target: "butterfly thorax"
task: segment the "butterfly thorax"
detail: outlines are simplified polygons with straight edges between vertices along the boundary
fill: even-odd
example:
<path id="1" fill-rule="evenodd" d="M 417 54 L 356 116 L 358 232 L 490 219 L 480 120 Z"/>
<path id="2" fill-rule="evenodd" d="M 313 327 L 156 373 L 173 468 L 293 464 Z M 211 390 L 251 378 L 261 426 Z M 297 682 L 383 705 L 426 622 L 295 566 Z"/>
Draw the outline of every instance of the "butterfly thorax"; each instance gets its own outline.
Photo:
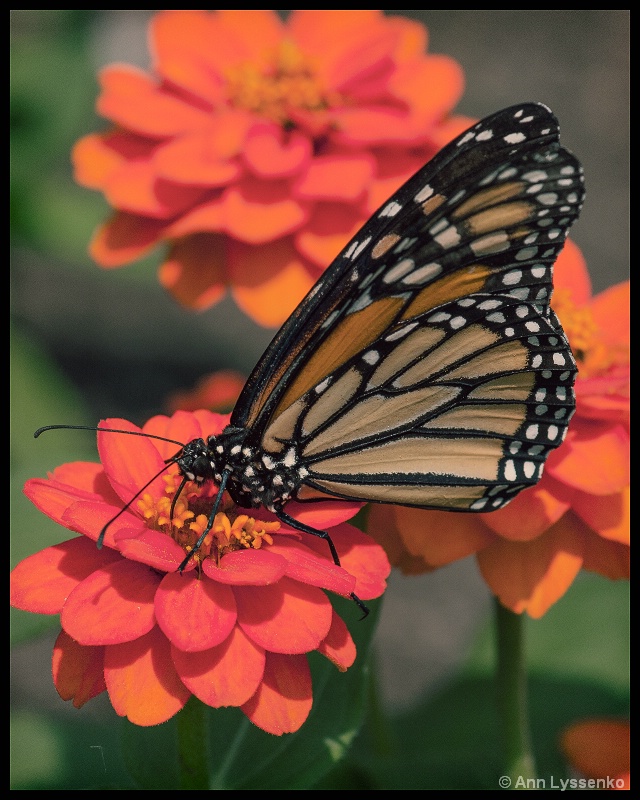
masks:
<path id="1" fill-rule="evenodd" d="M 292 446 L 283 457 L 277 459 L 260 448 L 247 443 L 248 430 L 228 425 L 221 434 L 209 436 L 206 442 L 202 439 L 194 439 L 185 446 L 177 462 L 182 474 L 189 479 L 201 483 L 206 480 L 212 480 L 219 484 L 224 473 L 228 472 L 227 491 L 239 506 L 247 508 L 263 506 L 272 511 L 282 507 L 294 494 L 307 471 L 299 465 L 297 451 Z"/>

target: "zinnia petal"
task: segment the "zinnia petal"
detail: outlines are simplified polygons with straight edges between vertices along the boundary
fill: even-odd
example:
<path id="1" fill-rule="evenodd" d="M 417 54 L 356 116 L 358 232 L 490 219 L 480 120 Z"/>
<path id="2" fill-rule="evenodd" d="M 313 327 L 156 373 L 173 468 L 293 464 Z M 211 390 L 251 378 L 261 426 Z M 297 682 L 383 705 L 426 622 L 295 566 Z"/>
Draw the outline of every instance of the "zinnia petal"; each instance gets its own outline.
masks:
<path id="1" fill-rule="evenodd" d="M 532 618 L 539 618 L 565 593 L 582 567 L 583 559 L 583 549 L 580 524 L 569 512 L 557 523 L 540 536 L 530 542 L 510 542 L 503 539 L 498 540 L 477 554 L 477 560 L 484 579 L 502 604 L 516 613 L 527 612 Z"/>
<path id="2" fill-rule="evenodd" d="M 630 580 L 630 549 L 628 545 L 606 539 L 586 529 L 583 539 L 583 569 L 602 575 L 611 580 Z"/>
<path id="3" fill-rule="evenodd" d="M 545 469 L 554 478 L 581 491 L 599 495 L 609 495 L 620 491 L 629 485 L 630 478 L 628 453 L 629 445 L 628 434 L 621 425 L 605 427 L 577 420 L 573 420 L 565 444 L 549 456 Z"/>
<path id="4" fill-rule="evenodd" d="M 236 605 L 232 589 L 214 581 L 201 580 L 195 572 L 187 574 L 172 573 L 165 575 L 158 588 L 155 597 L 155 613 L 158 624 L 172 644 L 182 651 L 189 652 L 204 651 L 222 643 L 229 635 L 235 625 L 236 617 Z"/>
<path id="5" fill-rule="evenodd" d="M 346 625 L 340 616 L 334 612 L 332 620 L 332 624 L 329 632 L 317 650 L 327 658 L 341 671 L 345 671 L 355 662 L 356 652 L 355 645 Z"/>
<path id="6" fill-rule="evenodd" d="M 19 563 L 11 573 L 10 584 L 10 601 L 13 606 L 30 612 L 46 614 L 59 614 L 69 594 L 83 581 L 96 570 L 120 559 L 117 553 L 110 550 L 99 551 L 93 542 L 83 537 L 77 537 L 33 554 Z"/>
<path id="7" fill-rule="evenodd" d="M 314 587 L 300 584 L 285 576 L 276 585 L 259 587 L 243 587 L 236 592 L 239 625 L 255 643 L 273 652 L 290 654 L 305 653 L 317 648 L 330 629 L 332 614 L 331 604 L 324 592 Z"/>
<path id="8" fill-rule="evenodd" d="M 272 10 L 173 10 L 158 11 L 150 23 L 151 72 L 119 64 L 102 70 L 97 110 L 115 126 L 111 131 L 84 137 L 74 149 L 76 180 L 104 193 L 117 214 L 98 230 L 90 246 L 91 256 L 104 267 L 116 267 L 144 256 L 160 240 L 173 247 L 176 239 L 216 232 L 224 235 L 225 250 L 240 242 L 262 255 L 262 244 L 286 242 L 293 234 L 311 232 L 310 240 L 300 239 L 300 254 L 323 270 L 382 198 L 375 187 L 387 157 L 411 153 L 419 166 L 452 137 L 450 114 L 462 91 L 462 69 L 451 57 L 427 54 L 428 32 L 419 22 L 373 10 L 297 10 L 284 22 Z M 206 258 L 198 270 L 179 247 L 160 270 L 160 280 L 185 306 L 203 309 L 218 301 L 229 284 L 235 284 L 232 264 Z M 240 276 L 237 298 L 244 311 L 266 326 L 281 324 L 289 310 L 276 304 L 270 313 L 260 309 L 266 298 L 247 297 L 246 275 Z M 341 233 L 315 240 L 315 221 L 325 214 L 347 217 Z M 289 284 L 293 309 L 309 286 L 299 279 Z M 275 275 L 282 271 L 282 258 L 271 261 Z M 271 278 L 261 270 L 261 284 Z"/>
<path id="9" fill-rule="evenodd" d="M 157 725 L 168 720 L 183 708 L 190 696 L 190 692 L 181 681 L 173 664 L 170 643 L 156 626 L 146 634 L 132 641 L 111 645 L 105 649 L 105 679 L 110 700 L 117 714 L 125 716 L 134 724 L 141 726 Z"/>
<path id="10" fill-rule="evenodd" d="M 134 68 L 120 66 L 104 68 L 100 74 L 102 92 L 97 102 L 97 109 L 100 114 L 126 128 L 130 129 L 139 134 L 155 138 L 162 138 L 181 133 L 192 128 L 204 127 L 209 124 L 209 116 L 205 111 L 164 90 L 143 72 Z"/>
<path id="11" fill-rule="evenodd" d="M 598 534 L 606 539 L 628 545 L 630 544 L 630 487 L 626 487 L 622 492 L 606 496 L 577 492 L 573 495 L 572 504 L 573 510 L 582 519 Z"/>
<path id="12" fill-rule="evenodd" d="M 52 670 L 55 687 L 62 700 L 72 700 L 74 707 L 80 708 L 89 700 L 105 691 L 106 685 L 104 678 L 104 647 L 89 647 L 81 645 L 61 630 L 54 646 L 52 661 Z"/>
<path id="13" fill-rule="evenodd" d="M 628 721 L 608 719 L 591 719 L 573 723 L 563 732 L 561 742 L 562 749 L 574 769 L 590 778 L 612 778 L 630 773 L 630 727 Z"/>
<path id="14" fill-rule="evenodd" d="M 257 321 L 266 327 L 276 327 L 293 311 L 301 294 L 305 294 L 313 287 L 315 275 L 294 249 L 290 240 L 281 239 L 264 245 L 259 251 L 253 248 L 238 246 L 234 247 L 230 262 L 233 284 L 232 293 L 239 307 Z"/>
<path id="15" fill-rule="evenodd" d="M 575 491 L 555 480 L 545 473 L 541 481 L 535 486 L 520 493 L 504 507 L 493 512 L 481 515 L 483 522 L 493 531 L 508 539 L 515 541 L 528 541 L 540 535 L 552 525 L 556 523 L 572 505 Z"/>
<path id="16" fill-rule="evenodd" d="M 62 610 L 61 621 L 64 630 L 78 642 L 85 645 L 97 645 L 118 643 L 131 641 L 149 632 L 155 626 L 154 600 L 156 591 L 161 579 L 154 571 L 143 565 L 123 559 L 96 570 L 76 587 L 70 594 Z"/>
<path id="17" fill-rule="evenodd" d="M 278 735 L 297 731 L 307 718 L 312 706 L 312 694 L 311 675 L 305 655 L 283 655 L 273 652 L 267 654 L 263 680 L 257 691 L 249 701 L 242 706 L 242 710 L 253 723 L 267 732 Z"/>
<path id="18" fill-rule="evenodd" d="M 165 225 L 164 221 L 131 214 L 119 211 L 106 223 L 98 228 L 91 241 L 89 250 L 92 257 L 102 266 L 108 268 L 119 267 L 148 253 L 160 240 Z"/>
<path id="19" fill-rule="evenodd" d="M 226 706 L 240 706 L 251 698 L 258 688 L 263 678 L 265 662 L 265 651 L 255 643 L 236 625 L 230 634 L 221 644 L 201 652 L 184 652 L 173 646 L 172 651 L 173 660 L 181 680 L 190 691 L 203 702 L 214 708 Z"/>

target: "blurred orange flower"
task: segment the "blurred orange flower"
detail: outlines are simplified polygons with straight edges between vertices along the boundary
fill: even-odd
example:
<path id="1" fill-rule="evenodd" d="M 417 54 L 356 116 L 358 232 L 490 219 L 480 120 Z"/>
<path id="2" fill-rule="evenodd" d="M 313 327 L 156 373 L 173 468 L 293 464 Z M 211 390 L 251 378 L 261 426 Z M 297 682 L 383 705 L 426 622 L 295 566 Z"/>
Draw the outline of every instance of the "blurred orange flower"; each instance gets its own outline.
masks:
<path id="1" fill-rule="evenodd" d="M 169 413 L 173 413 L 178 410 L 194 411 L 205 409 L 221 413 L 229 413 L 233 408 L 247 379 L 233 370 L 221 370 L 203 376 L 192 390 L 175 392 L 169 396 L 166 403 Z"/>
<path id="2" fill-rule="evenodd" d="M 561 740 L 561 748 L 570 765 L 588 779 L 592 780 L 593 784 L 583 788 L 624 789 L 630 790 L 630 724 L 624 721 L 601 719 L 593 719 L 574 723 L 564 731 Z"/>
<path id="3" fill-rule="evenodd" d="M 329 531 L 343 566 L 336 566 L 324 541 L 286 527 L 266 511 L 238 509 L 226 494 L 209 535 L 181 573 L 177 570 L 205 528 L 217 490 L 212 481 L 186 484 L 176 500 L 180 478 L 175 464 L 165 465 L 176 453 L 176 442 L 221 433 L 229 418 L 206 411 L 179 412 L 171 417 L 155 416 L 142 429 L 146 434 L 171 438 L 174 443 L 132 435 L 98 432 L 98 445 L 102 463 L 77 462 L 60 466 L 46 479 L 30 479 L 24 492 L 42 512 L 79 536 L 40 551 L 19 563 L 11 574 L 11 604 L 34 613 L 60 614 L 62 629 L 53 651 L 53 678 L 59 694 L 78 708 L 105 689 L 116 712 L 141 727 L 163 723 L 181 710 L 192 694 L 211 707 L 236 706 L 258 727 L 277 736 L 300 729 L 312 707 L 312 681 L 306 653 L 316 650 L 345 672 L 356 658 L 356 647 L 342 618 L 335 612 L 325 590 L 369 600 L 382 594 L 390 568 L 385 552 L 371 538 L 346 522 L 359 510 L 361 504 L 340 502 L 287 505 L 288 512 L 310 526 Z M 140 429 L 125 420 L 108 420 L 103 427 L 140 433 Z M 105 548 L 98 550 L 94 543 L 106 524 Z M 128 505 L 142 487 L 142 495 Z"/>
<path id="4" fill-rule="evenodd" d="M 203 310 L 218 301 L 229 287 L 239 307 L 261 324 L 274 327 L 282 323 L 338 252 L 384 200 L 447 142 L 470 125 L 471 119 L 449 116 L 464 89 L 461 67 L 450 57 L 426 54 L 428 32 L 421 24 L 400 16 L 386 16 L 379 10 L 296 10 L 284 22 L 272 10 L 166 10 L 154 15 L 150 28 L 152 75 L 123 64 L 103 69 L 97 111 L 115 125 L 110 131 L 84 136 L 72 150 L 77 182 L 102 192 L 116 212 L 95 234 L 89 250 L 103 267 L 118 267 L 139 258 L 160 242 L 169 243 L 169 252 L 160 269 L 159 280 L 184 306 Z"/>
<path id="5" fill-rule="evenodd" d="M 517 613 L 526 612 L 534 618 L 542 616 L 567 590 L 582 567 L 614 580 L 629 577 L 629 346 L 630 330 L 628 281 L 612 287 L 593 297 L 587 268 L 579 248 L 568 240 L 555 266 L 553 305 L 566 331 L 580 371 L 575 385 L 577 408 L 564 443 L 548 457 L 543 478 L 535 487 L 522 492 L 505 507 L 489 514 L 474 515 L 377 505 L 370 512 L 368 530 L 387 550 L 393 563 L 407 573 L 418 573 L 433 569 L 475 553 L 485 582 L 504 605 Z"/>

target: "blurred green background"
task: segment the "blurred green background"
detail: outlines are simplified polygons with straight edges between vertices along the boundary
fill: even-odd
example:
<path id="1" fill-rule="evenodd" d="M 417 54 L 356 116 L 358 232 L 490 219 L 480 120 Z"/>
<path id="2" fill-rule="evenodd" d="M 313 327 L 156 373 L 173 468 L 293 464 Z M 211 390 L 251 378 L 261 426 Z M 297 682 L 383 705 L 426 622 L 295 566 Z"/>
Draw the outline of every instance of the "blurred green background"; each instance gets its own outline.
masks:
<path id="1" fill-rule="evenodd" d="M 69 156 L 78 137 L 106 126 L 94 113 L 98 68 L 116 60 L 148 67 L 146 40 L 147 11 L 12 10 L 10 16 L 11 124 L 11 320 L 11 565 L 40 548 L 69 537 L 37 512 L 21 493 L 23 482 L 68 460 L 95 459 L 94 435 L 77 432 L 51 433 L 35 441 L 32 435 L 37 427 L 51 423 L 94 424 L 105 416 L 123 416 L 139 423 L 162 410 L 170 391 L 191 388 L 202 374 L 229 366 L 247 374 L 274 333 L 251 324 L 228 300 L 201 315 L 181 310 L 158 285 L 154 275 L 161 253 L 121 270 L 103 271 L 90 261 L 85 249 L 95 226 L 109 213 L 100 195 L 73 184 Z M 629 12 L 625 10 L 389 11 L 419 19 L 430 29 L 430 51 L 455 56 L 465 70 L 467 88 L 457 111 L 479 118 L 513 103 L 532 100 L 547 103 L 560 119 L 562 142 L 579 156 L 586 172 L 587 202 L 572 235 L 586 257 L 596 292 L 629 277 Z M 363 774 L 379 788 L 431 788 L 446 784 L 460 788 L 491 788 L 491 754 L 495 746 L 488 678 L 491 674 L 490 600 L 472 559 L 430 575 L 411 579 L 393 575 L 376 635 L 377 670 L 383 706 L 394 717 L 404 760 L 378 758 L 372 763 L 366 734 L 357 741 L 352 764 L 333 779 L 346 788 Z M 542 621 L 530 624 L 534 720 L 545 766 L 559 769 L 554 736 L 565 721 L 589 713 L 624 714 L 628 702 L 628 587 L 585 575 Z M 102 696 L 78 712 L 57 697 L 50 676 L 51 647 L 58 629 L 57 620 L 18 612 L 12 613 L 12 789 L 86 789 L 102 778 L 101 747 L 117 748 L 115 716 Z"/>

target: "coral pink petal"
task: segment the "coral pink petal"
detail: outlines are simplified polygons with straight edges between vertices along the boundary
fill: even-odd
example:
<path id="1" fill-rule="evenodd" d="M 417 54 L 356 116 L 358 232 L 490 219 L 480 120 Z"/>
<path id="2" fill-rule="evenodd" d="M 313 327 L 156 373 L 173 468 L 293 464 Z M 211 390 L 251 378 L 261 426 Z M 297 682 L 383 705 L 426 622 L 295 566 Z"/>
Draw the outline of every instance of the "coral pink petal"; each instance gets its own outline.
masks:
<path id="1" fill-rule="evenodd" d="M 266 243 L 287 235 L 300 228 L 308 219 L 308 204 L 291 197 L 288 182 L 279 180 L 265 181 L 242 179 L 226 189 L 222 197 L 225 231 L 239 241 L 254 245 Z"/>
<path id="2" fill-rule="evenodd" d="M 609 346 L 623 345 L 629 346 L 630 334 L 630 283 L 627 281 L 608 288 L 596 296 L 591 303 L 591 309 L 594 320 L 599 327 L 598 338 Z"/>
<path id="3" fill-rule="evenodd" d="M 160 240 L 166 225 L 165 221 L 118 211 L 113 215 L 109 221 L 99 227 L 94 234 L 89 248 L 90 254 L 99 265 L 106 268 L 119 267 L 148 253 Z"/>
<path id="4" fill-rule="evenodd" d="M 103 500 L 94 493 L 81 489 L 76 489 L 56 480 L 35 478 L 27 481 L 23 490 L 25 494 L 40 511 L 61 525 L 65 512 L 78 500 L 90 500 L 99 503 Z"/>
<path id="5" fill-rule="evenodd" d="M 366 221 L 359 209 L 345 204 L 329 203 L 317 203 L 314 208 L 313 214 L 309 222 L 294 237 L 296 247 L 300 254 L 318 266 L 324 269 L 332 261 Z"/>
<path id="6" fill-rule="evenodd" d="M 371 537 L 347 523 L 335 526 L 331 531 L 331 535 L 338 550 L 343 568 L 356 578 L 355 592 L 360 599 L 365 600 L 376 598 L 383 594 L 386 588 L 386 578 L 390 575 L 391 567 L 387 555 L 383 549 L 379 547 Z"/>
<path id="7" fill-rule="evenodd" d="M 223 79 L 216 68 L 215 49 L 211 47 L 216 28 L 214 16 L 206 10 L 165 10 L 155 14 L 150 23 L 150 39 L 155 71 L 174 85 L 198 97 L 213 103 L 222 100 Z"/>
<path id="8" fill-rule="evenodd" d="M 67 528 L 82 533 L 93 541 L 97 541 L 103 528 L 107 526 L 103 543 L 108 547 L 115 547 L 114 534 L 122 527 L 127 527 L 132 530 L 142 530 L 143 526 L 142 520 L 129 510 L 123 511 L 123 504 L 113 505 L 102 502 L 79 501 L 72 504 L 62 516 L 62 522 Z"/>
<path id="9" fill-rule="evenodd" d="M 554 288 L 566 290 L 570 293 L 572 301 L 578 306 L 587 305 L 591 299 L 592 289 L 591 281 L 586 263 L 581 251 L 572 240 L 567 239 L 555 263 L 553 280 Z"/>
<path id="10" fill-rule="evenodd" d="M 532 618 L 540 618 L 566 592 L 583 565 L 583 548 L 582 525 L 569 512 L 543 535 L 529 542 L 512 542 L 501 539 L 481 551 L 477 556 L 479 566 L 484 579 L 502 604 L 516 613 L 527 612 Z"/>
<path id="11" fill-rule="evenodd" d="M 564 445 L 550 455 L 545 469 L 553 478 L 581 491 L 599 495 L 606 495 L 616 493 L 628 486 L 630 481 L 629 446 L 628 434 L 622 425 L 607 427 L 586 422 L 576 418 L 573 422 Z"/>
<path id="12" fill-rule="evenodd" d="M 297 174 L 308 164 L 312 155 L 312 145 L 308 137 L 295 130 L 287 134 L 278 126 L 260 127 L 251 132 L 247 139 L 243 152 L 243 158 L 248 168 L 256 175 L 263 178 L 283 178 Z"/>
<path id="13" fill-rule="evenodd" d="M 270 551 L 281 555 L 286 561 L 286 572 L 289 577 L 297 581 L 332 591 L 343 596 L 347 596 L 355 590 L 355 578 L 343 568 L 336 566 L 330 558 L 328 545 L 324 556 L 317 554 L 303 543 L 281 536 L 275 539 Z"/>
<path id="14" fill-rule="evenodd" d="M 528 541 L 538 536 L 560 519 L 571 506 L 575 491 L 545 474 L 539 484 L 518 494 L 507 506 L 490 513 L 482 514 L 481 518 L 485 525 L 497 534 L 514 541 Z"/>
<path id="15" fill-rule="evenodd" d="M 64 464 L 56 467 L 50 475 L 50 479 L 58 484 L 64 484 L 72 491 L 78 491 L 78 497 L 83 496 L 88 499 L 96 494 L 104 498 L 106 493 L 112 492 L 111 488 L 105 475 L 103 466 L 99 463 L 78 461 Z M 81 495 L 84 491 L 87 495 Z M 113 494 L 113 500 L 117 495 Z"/>
<path id="16" fill-rule="evenodd" d="M 332 622 L 331 628 L 327 636 L 318 648 L 319 652 L 330 660 L 340 671 L 344 672 L 354 663 L 356 656 L 356 647 L 345 623 L 339 615 L 334 612 Z"/>
<path id="17" fill-rule="evenodd" d="M 287 571 L 287 561 L 270 547 L 266 550 L 245 550 L 230 552 L 222 557 L 219 567 L 210 559 L 205 560 L 203 567 L 204 573 L 214 581 L 223 584 L 240 586 L 247 585 L 268 585 L 277 582 Z"/>
<path id="18" fill-rule="evenodd" d="M 123 559 L 95 571 L 71 592 L 62 610 L 61 621 L 63 629 L 79 643 L 87 645 L 97 645 L 119 643 L 133 640 L 151 630 L 155 624 L 154 599 L 161 577 L 147 566 Z"/>
<path id="19" fill-rule="evenodd" d="M 335 155 L 319 156 L 315 157 L 304 174 L 295 184 L 293 191 L 298 198 L 307 199 L 353 203 L 363 196 L 373 176 L 375 164 L 373 158 L 365 154 L 359 156 Z"/>
<path id="20" fill-rule="evenodd" d="M 184 685 L 205 704 L 214 708 L 229 706 L 239 706 L 248 701 L 258 688 L 264 674 L 265 658 L 264 649 L 255 644 L 237 625 L 224 642 L 213 648 L 200 652 L 184 652 L 172 646 L 172 655 L 175 667 Z"/>
<path id="21" fill-rule="evenodd" d="M 312 706 L 312 690 L 311 675 L 305 655 L 284 655 L 268 652 L 267 656 L 263 680 L 258 690 L 249 701 L 242 706 L 242 710 L 253 723 L 267 732 L 276 735 L 295 732 L 300 728 L 307 718 Z"/>
<path id="22" fill-rule="evenodd" d="M 630 580 L 630 546 L 606 539 L 588 530 L 584 537 L 583 554 L 583 568 L 603 576 L 610 580 Z"/>
<path id="23" fill-rule="evenodd" d="M 230 264 L 233 297 L 240 308 L 254 320 L 265 327 L 276 327 L 282 324 L 313 285 L 316 275 L 294 249 L 290 239 L 281 239 L 256 248 L 239 244 L 232 249 Z"/>
<path id="24" fill-rule="evenodd" d="M 109 646 L 105 650 L 105 679 L 110 700 L 117 714 L 126 717 L 134 724 L 141 726 L 157 725 L 168 720 L 183 708 L 191 694 L 180 679 L 173 664 L 170 644 L 159 628 L 155 627 L 148 633 L 133 641 Z"/>
<path id="25" fill-rule="evenodd" d="M 156 593 L 155 611 L 158 624 L 172 644 L 182 651 L 193 652 L 207 650 L 223 642 L 233 629 L 236 619 L 236 604 L 232 590 L 228 587 L 206 579 L 201 579 L 194 571 L 188 574 L 173 573 L 165 575 Z"/>
<path id="26" fill-rule="evenodd" d="M 141 429 L 126 420 L 120 419 L 107 419 L 98 426 L 111 431 L 99 431 L 98 436 L 98 448 L 100 457 L 114 489 L 122 499 L 126 503 L 147 484 L 152 477 L 164 471 L 166 466 L 153 440 L 142 435 Z M 164 496 L 165 483 L 160 475 L 145 491 L 157 498 Z M 130 431 L 131 434 L 112 432 L 115 430 Z"/>
<path id="27" fill-rule="evenodd" d="M 187 211 L 207 196 L 205 189 L 197 183 L 173 182 L 159 175 L 153 162 L 139 160 L 125 164 L 111 174 L 105 184 L 105 197 L 112 206 L 120 211 L 160 220 L 169 221 L 176 216 Z"/>
<path id="28" fill-rule="evenodd" d="M 573 511 L 602 537 L 626 545 L 630 545 L 630 509 L 631 491 L 628 487 L 622 491 L 613 495 L 603 496 L 598 496 L 586 493 L 576 492 L 572 502 Z"/>
<path id="29" fill-rule="evenodd" d="M 324 592 L 316 587 L 303 585 L 284 576 L 276 585 L 260 587 L 239 587 L 235 592 L 238 611 L 238 624 L 253 641 L 268 650 L 289 654 L 304 653 L 317 648 L 330 629 L 332 614 L 331 604 Z"/>
<path id="30" fill-rule="evenodd" d="M 106 688 L 104 677 L 104 647 L 88 647 L 79 644 L 63 631 L 61 631 L 53 648 L 52 669 L 54 684 L 58 693 L 63 700 L 72 700 L 75 708 L 80 708 L 89 700 L 103 692 Z"/>
<path id="31" fill-rule="evenodd" d="M 162 532 L 142 527 L 137 529 L 118 527 L 113 537 L 115 546 L 124 557 L 147 565 L 163 572 L 175 572 L 185 558 L 185 551 L 169 536 Z M 185 573 L 195 569 L 195 564 L 191 560 L 185 568 Z"/>
<path id="32" fill-rule="evenodd" d="M 159 175 L 168 180 L 184 184 L 208 187 L 219 187 L 227 185 L 239 177 L 243 173 L 240 164 L 227 158 L 219 152 L 211 131 L 194 131 L 172 140 L 158 148 L 154 154 L 153 167 Z"/>
<path id="33" fill-rule="evenodd" d="M 159 275 L 160 282 L 182 306 L 200 311 L 204 310 L 221 300 L 225 293 L 227 280 L 224 237 L 208 233 L 187 236 L 173 243 L 168 256 L 160 268 Z"/>
<path id="34" fill-rule="evenodd" d="M 12 606 L 35 613 L 50 614 L 59 614 L 70 593 L 83 581 L 95 571 L 121 559 L 117 553 L 108 549 L 99 551 L 93 542 L 84 537 L 77 537 L 54 546 L 46 548 L 28 557 L 19 563 L 11 573 L 10 580 L 10 601 Z"/>
<path id="35" fill-rule="evenodd" d="M 210 125 L 210 114 L 164 89 L 142 71 L 126 66 L 111 66 L 103 69 L 99 76 L 102 90 L 96 105 L 98 113 L 120 125 L 144 136 L 160 139 Z"/>
<path id="36" fill-rule="evenodd" d="M 280 43 L 286 32 L 285 26 L 275 11 L 258 9 L 234 9 L 232 10 L 221 10 L 217 12 L 216 16 L 220 23 L 221 32 L 232 39 L 238 58 L 257 60 L 263 56 L 264 52 L 273 49 Z"/>
<path id="37" fill-rule="evenodd" d="M 362 508 L 364 504 L 359 502 L 335 500 L 322 501 L 315 503 L 302 503 L 293 501 L 287 504 L 286 508 L 287 514 L 302 523 L 319 530 L 325 531 L 354 517 Z"/>

